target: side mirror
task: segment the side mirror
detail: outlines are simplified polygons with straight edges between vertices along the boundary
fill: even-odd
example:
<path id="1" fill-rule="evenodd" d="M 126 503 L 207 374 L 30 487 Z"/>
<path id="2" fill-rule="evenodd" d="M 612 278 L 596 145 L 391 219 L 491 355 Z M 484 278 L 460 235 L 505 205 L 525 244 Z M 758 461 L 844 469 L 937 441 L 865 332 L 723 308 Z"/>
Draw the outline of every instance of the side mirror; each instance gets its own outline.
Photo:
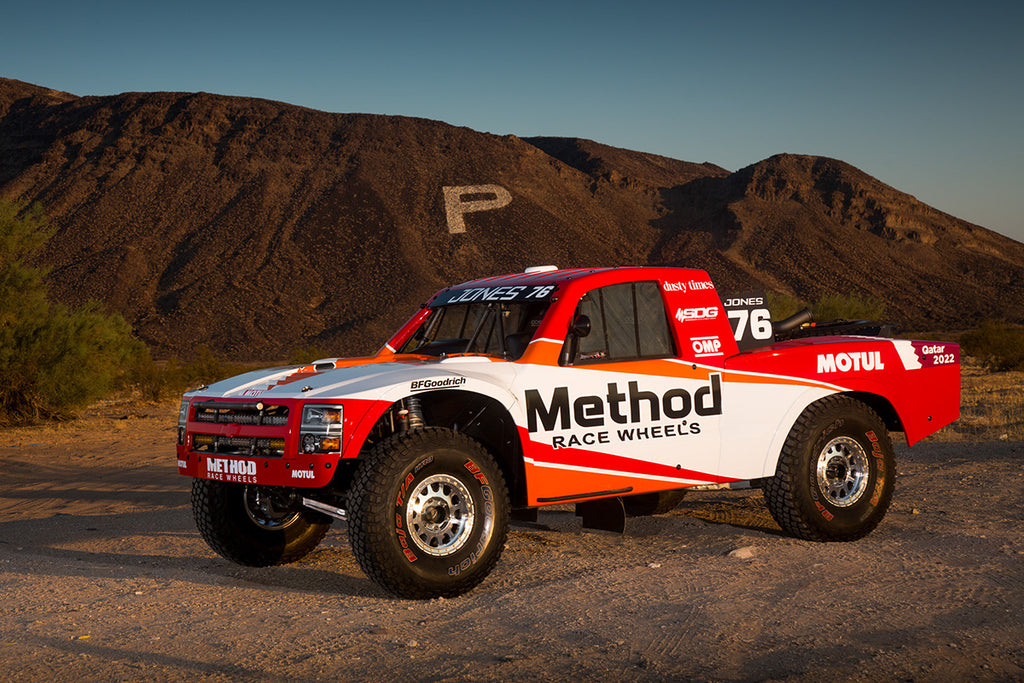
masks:
<path id="1" fill-rule="evenodd" d="M 576 316 L 571 325 L 570 329 L 570 333 L 579 338 L 588 336 L 591 330 L 591 322 L 588 316 L 583 314 L 581 314 Z"/>

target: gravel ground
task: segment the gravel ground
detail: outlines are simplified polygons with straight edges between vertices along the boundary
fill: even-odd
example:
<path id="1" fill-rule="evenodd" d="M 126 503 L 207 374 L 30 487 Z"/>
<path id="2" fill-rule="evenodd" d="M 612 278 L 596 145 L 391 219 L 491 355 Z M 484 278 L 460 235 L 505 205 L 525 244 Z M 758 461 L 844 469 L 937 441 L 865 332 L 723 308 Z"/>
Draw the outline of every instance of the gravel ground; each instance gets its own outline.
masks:
<path id="1" fill-rule="evenodd" d="M 539 525 L 513 527 L 503 559 L 481 587 L 455 600 L 401 601 L 383 594 L 360 571 L 348 547 L 345 525 L 339 521 L 319 548 L 305 560 L 285 567 L 254 569 L 233 565 L 213 553 L 200 538 L 190 516 L 187 481 L 175 473 L 173 406 L 119 419 L 95 417 L 63 426 L 8 431 L 0 453 L 0 680 L 35 681 L 118 680 L 124 681 L 561 680 L 865 680 L 1021 680 L 1024 676 L 1024 442 L 927 442 L 897 451 L 899 476 L 893 507 L 877 531 L 856 543 L 816 544 L 781 536 L 757 491 L 691 494 L 673 514 L 629 520 L 624 535 L 583 530 L 570 507 L 542 510 Z"/>

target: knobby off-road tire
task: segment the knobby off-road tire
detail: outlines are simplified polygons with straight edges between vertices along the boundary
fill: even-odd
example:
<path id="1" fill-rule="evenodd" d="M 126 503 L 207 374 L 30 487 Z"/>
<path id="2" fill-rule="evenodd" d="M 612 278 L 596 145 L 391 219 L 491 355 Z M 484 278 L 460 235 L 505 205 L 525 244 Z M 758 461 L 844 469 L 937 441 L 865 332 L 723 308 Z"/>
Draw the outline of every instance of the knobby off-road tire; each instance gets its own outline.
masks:
<path id="1" fill-rule="evenodd" d="M 686 490 L 671 490 L 622 497 L 623 506 L 627 514 L 633 517 L 664 514 L 670 512 L 678 506 L 685 496 Z"/>
<path id="2" fill-rule="evenodd" d="M 248 566 L 269 566 L 294 562 L 305 556 L 317 546 L 329 530 L 331 518 L 310 510 L 300 510 L 294 493 L 284 489 L 198 479 L 194 479 L 191 498 L 194 519 L 201 534 L 211 548 L 226 559 Z"/>
<path id="3" fill-rule="evenodd" d="M 379 585 L 398 596 L 410 598 L 452 597 L 467 592 L 483 580 L 498 561 L 506 542 L 510 507 L 507 489 L 501 472 L 491 455 L 477 442 L 463 434 L 440 428 L 428 428 L 395 435 L 374 448 L 357 471 L 349 496 L 349 536 L 353 551 L 363 571 Z"/>
<path id="4" fill-rule="evenodd" d="M 890 503 L 895 481 L 894 455 L 890 438 L 881 419 L 870 407 L 848 396 L 829 396 L 808 406 L 793 426 L 782 449 L 775 475 L 764 485 L 764 496 L 771 514 L 784 531 L 803 539 L 817 541 L 852 541 L 867 535 L 880 523 Z"/>

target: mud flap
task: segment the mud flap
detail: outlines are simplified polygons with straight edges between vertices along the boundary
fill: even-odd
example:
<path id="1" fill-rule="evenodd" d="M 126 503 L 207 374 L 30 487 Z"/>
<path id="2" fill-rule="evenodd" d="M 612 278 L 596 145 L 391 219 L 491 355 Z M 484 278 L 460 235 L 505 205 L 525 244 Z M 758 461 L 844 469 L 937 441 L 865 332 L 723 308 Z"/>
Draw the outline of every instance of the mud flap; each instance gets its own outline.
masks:
<path id="1" fill-rule="evenodd" d="M 510 515 L 512 523 L 520 523 L 524 525 L 538 524 L 539 520 L 539 512 L 538 508 L 519 508 L 511 511 L 511 515 Z"/>
<path id="2" fill-rule="evenodd" d="M 582 517 L 583 528 L 601 530 L 619 533 L 624 533 L 626 514 L 621 498 L 614 497 L 594 500 L 576 504 L 576 516 Z"/>

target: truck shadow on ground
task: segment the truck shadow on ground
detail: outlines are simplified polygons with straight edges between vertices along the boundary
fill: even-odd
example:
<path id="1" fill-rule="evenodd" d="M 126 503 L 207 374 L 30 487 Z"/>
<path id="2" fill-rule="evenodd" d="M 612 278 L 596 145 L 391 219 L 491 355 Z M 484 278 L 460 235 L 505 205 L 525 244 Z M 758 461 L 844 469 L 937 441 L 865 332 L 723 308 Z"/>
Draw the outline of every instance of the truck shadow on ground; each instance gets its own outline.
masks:
<path id="1" fill-rule="evenodd" d="M 775 536 L 787 536 L 772 517 L 765 504 L 764 498 L 759 490 L 705 493 L 697 492 L 689 494 L 669 515 L 684 516 L 715 524 L 721 524 L 748 530 L 756 531 Z"/>
<path id="2" fill-rule="evenodd" d="M 376 597 L 385 596 L 361 571 L 348 549 L 347 538 L 331 532 L 323 545 L 295 564 L 269 567 L 246 567 L 229 562 L 210 551 L 192 524 L 191 512 L 185 507 L 168 510 L 90 515 L 56 513 L 52 517 L 0 523 L 0 552 L 8 558 L 3 567 L 10 572 L 24 571 L 39 576 L 49 575 L 55 578 L 78 577 L 94 579 L 178 581 L 221 588 L 228 584 L 243 586 L 247 584 L 296 592 Z"/>

